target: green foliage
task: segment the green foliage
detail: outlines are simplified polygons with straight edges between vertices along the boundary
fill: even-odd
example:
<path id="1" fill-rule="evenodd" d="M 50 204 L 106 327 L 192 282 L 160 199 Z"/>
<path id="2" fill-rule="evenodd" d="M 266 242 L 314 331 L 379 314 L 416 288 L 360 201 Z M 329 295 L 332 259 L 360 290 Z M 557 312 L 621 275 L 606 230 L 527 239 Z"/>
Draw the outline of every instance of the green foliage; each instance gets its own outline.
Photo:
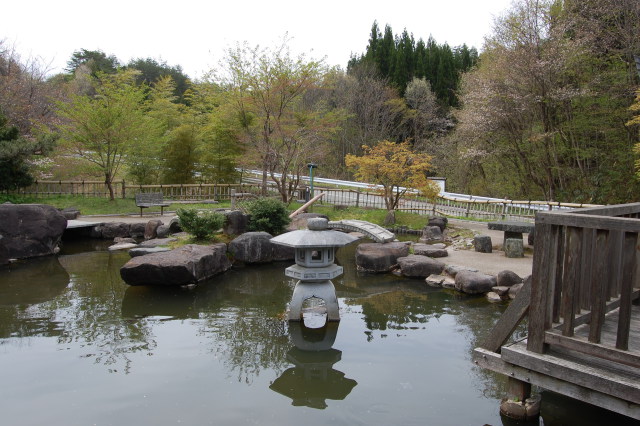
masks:
<path id="1" fill-rule="evenodd" d="M 56 139 L 52 137 L 42 137 L 36 140 L 28 140 L 19 136 L 19 132 L 17 127 L 8 125 L 6 118 L 0 112 L 0 190 L 13 190 L 31 185 L 33 178 L 28 161 L 34 154 L 43 154 L 49 151 Z"/>
<path id="2" fill-rule="evenodd" d="M 289 214 L 286 205 L 281 201 L 269 198 L 261 198 L 244 203 L 243 208 L 252 216 L 248 226 L 251 231 L 263 231 L 275 236 L 285 231 L 286 226 L 290 223 Z"/>
<path id="3" fill-rule="evenodd" d="M 402 96 L 409 82 L 414 78 L 426 78 L 434 89 L 440 103 L 447 106 L 458 106 L 458 100 L 455 94 L 458 88 L 460 74 L 471 69 L 478 62 L 478 51 L 474 48 L 469 48 L 466 44 L 452 49 L 446 44 L 438 45 L 431 37 L 426 44 L 421 38 L 416 42 L 413 36 L 405 29 L 401 35 L 394 35 L 390 26 L 386 24 L 383 35 L 380 31 L 375 21 L 371 30 L 369 43 L 364 54 L 360 56 L 353 56 L 348 63 L 348 69 L 350 73 L 364 63 L 374 64 L 381 77 L 389 80 Z"/>
<path id="4" fill-rule="evenodd" d="M 179 103 L 185 103 L 185 92 L 189 89 L 190 83 L 187 75 L 183 71 L 181 66 L 170 66 L 164 61 L 151 58 L 138 58 L 132 60 L 127 64 L 127 68 L 141 71 L 137 78 L 137 83 L 140 84 L 152 85 L 164 77 L 169 77 L 174 81 L 173 92 Z"/>
<path id="5" fill-rule="evenodd" d="M 193 209 L 178 208 L 177 213 L 182 229 L 199 239 L 204 239 L 217 233 L 224 223 L 225 217 L 220 213 L 209 211 L 201 211 Z"/>
<path id="6" fill-rule="evenodd" d="M 144 140 L 153 136 L 153 122 L 144 114 L 143 105 L 146 96 L 145 88 L 135 85 L 136 71 L 125 71 L 114 74 L 102 74 L 95 80 L 96 96 L 73 96 L 69 103 L 59 103 L 59 115 L 64 119 L 58 127 L 65 145 L 72 153 L 97 165 L 101 170 L 111 194 L 111 199 L 114 199 L 112 183 L 126 157 L 133 145 L 139 145 Z"/>
<path id="7" fill-rule="evenodd" d="M 75 51 L 70 59 L 67 63 L 66 71 L 72 74 L 81 66 L 85 65 L 89 68 L 91 75 L 95 77 L 100 73 L 114 74 L 120 66 L 118 59 L 113 55 L 108 56 L 100 50 L 93 51 L 85 49 L 80 49 L 79 51 Z"/>

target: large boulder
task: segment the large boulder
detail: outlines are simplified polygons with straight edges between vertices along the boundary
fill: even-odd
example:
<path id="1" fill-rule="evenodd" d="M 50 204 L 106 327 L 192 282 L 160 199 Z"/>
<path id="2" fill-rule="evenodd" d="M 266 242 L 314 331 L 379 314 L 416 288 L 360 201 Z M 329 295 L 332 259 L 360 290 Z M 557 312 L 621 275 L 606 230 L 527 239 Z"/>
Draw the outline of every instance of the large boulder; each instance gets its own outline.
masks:
<path id="1" fill-rule="evenodd" d="M 295 248 L 278 244 L 272 244 L 272 254 L 273 252 L 272 259 L 274 261 L 288 261 L 295 260 Z"/>
<path id="2" fill-rule="evenodd" d="M 497 286 L 509 287 L 523 282 L 523 278 L 522 278 L 514 272 L 509 270 L 504 270 L 499 272 L 497 276 Z"/>
<path id="3" fill-rule="evenodd" d="M 132 258 L 120 269 L 121 278 L 129 285 L 148 285 L 169 286 L 196 283 L 214 276 L 229 269 L 232 265 L 226 255 L 226 244 L 220 243 L 209 246 L 193 245 L 186 245 L 171 251 L 149 254 Z"/>
<path id="4" fill-rule="evenodd" d="M 181 227 L 179 218 L 176 216 L 170 220 L 169 227 L 170 233 L 173 234 L 177 233 L 182 232 L 182 228 Z"/>
<path id="5" fill-rule="evenodd" d="M 398 258 L 398 263 L 401 269 L 403 276 L 415 278 L 426 278 L 432 275 L 437 275 L 441 274 L 445 267 L 445 264 L 439 261 L 426 256 L 418 255 L 408 255 L 410 256 Z"/>
<path id="6" fill-rule="evenodd" d="M 443 241 L 443 235 L 442 231 L 439 226 L 432 226 L 427 225 L 423 229 L 421 238 L 419 240 L 420 243 L 429 243 Z"/>
<path id="7" fill-rule="evenodd" d="M 409 247 L 406 243 L 400 242 L 391 242 L 389 243 L 364 243 L 357 246 L 356 253 L 356 264 L 359 271 L 377 273 L 388 272 L 396 266 L 399 258 L 408 256 L 409 252 Z"/>
<path id="8" fill-rule="evenodd" d="M 460 291 L 467 294 L 482 294 L 490 292 L 497 284 L 496 277 L 477 272 L 465 271 L 461 271 L 456 274 L 455 281 L 455 288 Z"/>
<path id="9" fill-rule="evenodd" d="M 308 219 L 315 218 L 324 218 L 328 220 L 328 216 L 318 213 L 300 213 L 292 218 L 291 222 L 287 228 L 288 231 L 292 231 L 304 229 L 307 229 L 307 223 Z"/>
<path id="10" fill-rule="evenodd" d="M 248 224 L 249 218 L 246 214 L 239 210 L 227 210 L 223 212 L 225 219 L 223 229 L 223 233 L 229 235 L 240 235 L 246 232 Z"/>
<path id="11" fill-rule="evenodd" d="M 146 225 L 145 224 L 144 238 L 145 240 L 149 240 L 157 238 L 157 230 L 159 226 L 163 225 L 162 221 L 158 219 L 154 219 L 149 221 L 148 221 Z"/>
<path id="12" fill-rule="evenodd" d="M 234 260 L 246 263 L 267 263 L 273 261 L 273 244 L 269 241 L 272 237 L 268 232 L 248 232 L 239 236 L 229 243 L 228 251 L 233 255 Z"/>
<path id="13" fill-rule="evenodd" d="M 146 223 L 131 223 L 129 229 L 130 237 L 135 238 L 143 238 L 145 234 Z"/>
<path id="14" fill-rule="evenodd" d="M 130 237 L 130 224 L 121 222 L 113 222 L 111 223 L 105 223 L 101 225 L 101 237 L 104 239 L 113 239 L 117 237 Z"/>
<path id="15" fill-rule="evenodd" d="M 7 263 L 10 258 L 27 258 L 52 254 L 57 251 L 58 244 L 67 225 L 67 220 L 62 213 L 52 206 L 37 204 L 1 204 L 0 209 L 0 264 Z"/>
<path id="16" fill-rule="evenodd" d="M 431 217 L 428 222 L 428 226 L 437 226 L 440 228 L 441 232 L 444 232 L 445 228 L 446 228 L 448 223 L 448 219 L 445 217 Z"/>
<path id="17" fill-rule="evenodd" d="M 434 258 L 448 257 L 448 252 L 445 247 L 439 244 L 433 245 L 424 244 L 420 243 L 415 243 L 417 244 L 413 244 L 413 250 L 414 254 L 426 256 Z"/>

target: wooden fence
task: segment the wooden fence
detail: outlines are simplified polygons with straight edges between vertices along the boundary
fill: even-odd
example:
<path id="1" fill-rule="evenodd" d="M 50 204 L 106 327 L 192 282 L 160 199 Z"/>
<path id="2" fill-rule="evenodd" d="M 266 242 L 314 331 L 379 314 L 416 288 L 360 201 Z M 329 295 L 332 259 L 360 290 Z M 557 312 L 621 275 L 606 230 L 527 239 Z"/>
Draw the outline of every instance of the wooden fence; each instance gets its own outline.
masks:
<path id="1" fill-rule="evenodd" d="M 468 217 L 489 220 L 501 219 L 506 220 L 533 220 L 536 212 L 585 207 L 591 207 L 595 205 L 538 201 L 498 200 L 479 200 L 441 196 L 434 200 L 429 200 L 414 194 L 403 197 L 397 210 L 426 215 L 438 215 Z M 149 185 L 130 185 L 123 180 L 114 182 L 113 186 L 116 198 L 133 198 L 137 192 L 162 192 L 165 199 L 180 201 L 203 201 L 207 200 L 230 201 L 232 192 L 245 194 L 249 193 L 257 195 L 261 193 L 261 186 L 257 184 L 171 184 Z M 36 197 L 58 195 L 108 197 L 109 193 L 103 181 L 37 181 L 32 185 L 11 193 Z M 325 193 L 322 203 L 369 208 L 385 208 L 384 200 L 380 193 L 372 190 L 337 189 L 316 187 L 314 194 Z M 274 185 L 268 185 L 269 195 L 278 195 Z M 297 195 L 300 200 L 305 196 L 302 188 Z"/>

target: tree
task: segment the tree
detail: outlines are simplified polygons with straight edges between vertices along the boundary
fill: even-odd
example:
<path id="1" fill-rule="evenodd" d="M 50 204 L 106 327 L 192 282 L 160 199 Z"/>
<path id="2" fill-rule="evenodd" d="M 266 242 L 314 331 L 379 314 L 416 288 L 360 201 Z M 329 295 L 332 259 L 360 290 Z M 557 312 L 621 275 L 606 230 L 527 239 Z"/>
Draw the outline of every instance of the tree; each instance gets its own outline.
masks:
<path id="1" fill-rule="evenodd" d="M 91 74 L 94 78 L 100 73 L 115 74 L 120 66 L 119 60 L 113 55 L 108 56 L 100 50 L 93 50 L 81 49 L 74 52 L 67 63 L 66 71 L 73 75 L 80 66 L 85 65 L 89 68 Z"/>
<path id="2" fill-rule="evenodd" d="M 373 147 L 364 146 L 365 155 L 361 156 L 346 155 L 346 165 L 354 169 L 356 176 L 361 181 L 382 186 L 382 191 L 387 210 L 396 209 L 401 198 L 408 190 L 413 189 L 419 190 L 421 194 L 429 198 L 435 197 L 439 191 L 438 186 L 427 178 L 427 174 L 431 166 L 431 157 L 425 154 L 412 153 L 408 142 L 398 143 L 384 140 Z"/>
<path id="3" fill-rule="evenodd" d="M 85 159 L 99 167 L 104 176 L 111 200 L 115 200 L 112 182 L 126 158 L 133 141 L 146 139 L 151 134 L 149 130 L 152 123 L 144 114 L 143 105 L 146 94 L 145 88 L 135 85 L 136 71 L 122 71 L 115 74 L 99 74 L 95 81 L 96 87 L 96 95 L 92 97 L 84 95 L 73 95 L 69 103 L 59 103 L 59 114 L 63 121 L 58 127 L 64 144 L 70 149 L 73 154 Z"/>
<path id="4" fill-rule="evenodd" d="M 54 140 L 52 139 L 29 140 L 19 136 L 19 132 L 17 127 L 8 125 L 7 118 L 0 112 L 0 190 L 14 190 L 21 187 L 26 187 L 33 183 L 33 178 L 29 167 L 28 160 L 35 154 L 44 154 L 50 149 Z"/>
<path id="5" fill-rule="evenodd" d="M 165 61 L 161 61 L 151 58 L 138 58 L 130 61 L 127 65 L 127 68 L 140 71 L 137 78 L 137 84 L 143 83 L 149 86 L 153 85 L 162 78 L 169 76 L 172 78 L 174 84 L 173 93 L 176 97 L 174 102 L 185 103 L 185 93 L 191 85 L 188 76 L 185 74 L 180 66 L 169 66 Z"/>
<path id="6" fill-rule="evenodd" d="M 38 127 L 50 127 L 55 118 L 53 104 L 55 99 L 60 98 L 61 94 L 60 86 L 53 83 L 46 78 L 49 71 L 46 65 L 37 59 L 29 58 L 25 59 L 21 58 L 14 48 L 0 39 L 0 109 L 10 125 L 18 127 L 18 133 L 27 139 L 35 139 L 40 132 Z"/>
<path id="7" fill-rule="evenodd" d="M 412 137 L 414 147 L 418 146 L 423 147 L 430 136 L 438 130 L 438 108 L 437 99 L 430 86 L 429 82 L 425 79 L 414 78 L 407 86 L 405 93 L 405 100 L 410 109 L 410 113 Z"/>
<path id="8" fill-rule="evenodd" d="M 250 48 L 247 44 L 229 50 L 222 65 L 227 75 L 219 77 L 220 85 L 227 90 L 243 129 L 243 137 L 248 153 L 254 155 L 253 161 L 263 172 L 263 193 L 266 193 L 267 175 L 274 181 L 283 201 L 289 202 L 299 183 L 300 175 L 304 173 L 308 162 L 321 160 L 329 134 L 335 131 L 338 119 L 324 103 L 311 101 L 305 95 L 323 86 L 324 65 L 321 61 L 307 60 L 303 54 L 292 58 L 286 37 L 281 44 L 272 49 Z"/>

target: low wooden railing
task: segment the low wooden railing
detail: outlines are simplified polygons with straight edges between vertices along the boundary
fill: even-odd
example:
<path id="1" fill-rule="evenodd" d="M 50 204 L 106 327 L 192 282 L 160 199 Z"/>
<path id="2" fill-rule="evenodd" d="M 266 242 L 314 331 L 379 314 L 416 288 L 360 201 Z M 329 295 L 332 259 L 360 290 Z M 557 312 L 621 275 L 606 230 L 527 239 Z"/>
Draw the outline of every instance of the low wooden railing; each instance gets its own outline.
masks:
<path id="1" fill-rule="evenodd" d="M 640 203 L 622 205 L 592 208 L 568 212 L 542 212 L 537 214 L 535 232 L 536 238 L 533 267 L 527 350 L 542 354 L 551 346 L 562 347 L 596 357 L 640 368 L 640 357 L 637 352 L 629 352 L 632 312 L 632 302 L 639 297 L 640 262 L 639 239 L 640 229 Z M 603 328 L 606 314 L 619 307 L 615 322 L 612 338 L 604 338 Z M 584 325 L 588 328 L 588 333 L 577 333 L 577 328 Z"/>
<path id="2" fill-rule="evenodd" d="M 440 196 L 433 200 L 427 200 L 417 194 L 407 194 L 401 200 L 397 209 L 401 211 L 433 216 L 438 215 L 468 217 L 490 220 L 500 219 L 507 220 L 533 220 L 536 212 L 592 206 L 588 204 L 565 203 L 542 201 L 494 200 L 467 199 L 458 197 Z M 181 184 L 132 185 L 122 180 L 112 182 L 116 198 L 133 198 L 137 192 L 162 192 L 165 199 L 183 201 L 211 200 L 222 201 L 230 200 L 232 192 L 241 193 L 261 194 L 261 184 L 217 184 L 213 183 Z M 108 197 L 109 193 L 103 181 L 45 181 L 41 180 L 28 187 L 20 189 L 12 193 L 37 197 L 61 195 L 103 197 Z M 315 187 L 315 194 L 326 193 L 323 203 L 370 208 L 385 208 L 384 200 L 380 193 L 373 190 Z M 278 195 L 277 191 L 273 185 L 268 185 L 268 190 L 271 195 Z M 303 199 L 304 190 L 301 188 L 295 198 Z"/>

